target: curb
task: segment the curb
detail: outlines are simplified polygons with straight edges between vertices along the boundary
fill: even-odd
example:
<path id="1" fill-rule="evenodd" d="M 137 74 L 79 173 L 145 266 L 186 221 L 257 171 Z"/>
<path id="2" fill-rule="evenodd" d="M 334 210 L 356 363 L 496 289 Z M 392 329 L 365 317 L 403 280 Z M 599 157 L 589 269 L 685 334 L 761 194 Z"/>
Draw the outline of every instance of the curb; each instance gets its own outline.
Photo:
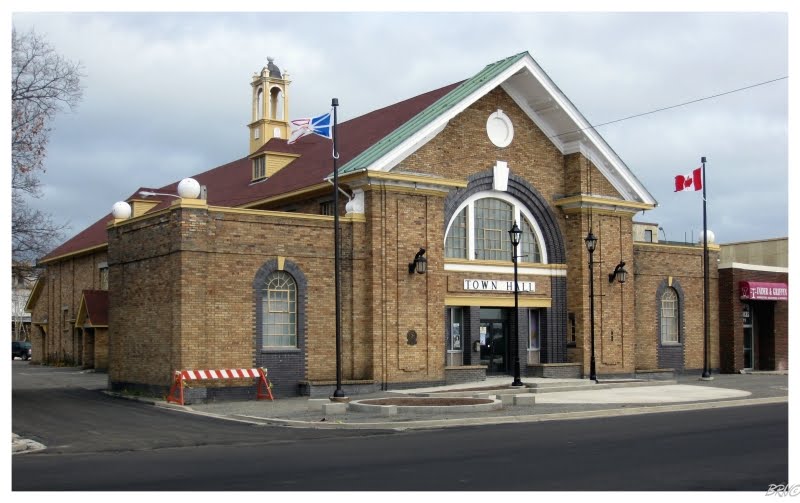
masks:
<path id="1" fill-rule="evenodd" d="M 213 414 L 193 412 L 204 415 L 254 424 L 323 429 L 379 429 L 399 431 L 421 429 L 475 426 L 497 424 L 531 423 L 551 421 L 588 419 L 698 410 L 733 407 L 782 403 L 788 403 L 788 396 L 774 397 L 669 405 L 573 412 L 538 415 L 501 416 L 481 418 L 467 418 L 392 422 L 364 423 L 313 422 L 273 418 L 264 418 L 242 415 L 222 416 Z"/>

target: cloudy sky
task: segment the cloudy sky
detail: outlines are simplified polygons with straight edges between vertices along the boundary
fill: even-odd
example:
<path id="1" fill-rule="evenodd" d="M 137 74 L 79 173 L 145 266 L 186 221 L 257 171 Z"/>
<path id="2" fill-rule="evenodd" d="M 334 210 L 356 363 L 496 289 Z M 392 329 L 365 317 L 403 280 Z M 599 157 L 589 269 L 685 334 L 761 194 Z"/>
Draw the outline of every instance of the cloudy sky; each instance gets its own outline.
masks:
<path id="1" fill-rule="evenodd" d="M 635 219 L 662 225 L 669 240 L 696 239 L 702 230 L 702 200 L 698 193 L 673 193 L 673 176 L 691 172 L 706 155 L 709 225 L 721 243 L 788 236 L 788 213 L 788 36 L 789 16 L 785 13 L 551 13 L 547 12 L 371 13 L 10 13 L 16 30 L 37 29 L 65 57 L 83 63 L 85 98 L 76 111 L 58 116 L 49 146 L 44 198 L 34 204 L 70 224 L 70 237 L 109 212 L 113 203 L 130 195 L 138 186 L 161 186 L 247 155 L 250 112 L 250 78 L 272 55 L 279 66 L 291 74 L 291 117 L 302 117 L 328 110 L 331 97 L 339 97 L 341 121 L 468 77 L 494 61 L 527 50 L 592 124 L 600 124 L 782 78 L 772 83 L 598 128 L 600 133 L 659 202 L 659 207 Z"/>

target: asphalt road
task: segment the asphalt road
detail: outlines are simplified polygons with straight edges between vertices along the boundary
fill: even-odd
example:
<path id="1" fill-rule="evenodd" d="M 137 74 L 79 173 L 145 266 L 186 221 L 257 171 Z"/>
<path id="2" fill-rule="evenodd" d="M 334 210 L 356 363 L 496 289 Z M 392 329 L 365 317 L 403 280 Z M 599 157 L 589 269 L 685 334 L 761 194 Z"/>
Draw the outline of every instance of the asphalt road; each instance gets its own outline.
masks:
<path id="1" fill-rule="evenodd" d="M 788 481 L 788 406 L 784 404 L 666 413 L 627 417 L 385 433 L 357 430 L 311 430 L 249 425 L 196 416 L 105 396 L 97 389 L 58 385 L 37 389 L 35 384 L 16 386 L 23 381 L 36 381 L 37 376 L 20 376 L 14 362 L 13 432 L 48 445 L 48 450 L 12 457 L 12 490 L 256 490 L 260 491 L 465 490 L 747 490 L 765 493 L 769 485 Z M 61 382 L 72 379 L 65 369 Z"/>

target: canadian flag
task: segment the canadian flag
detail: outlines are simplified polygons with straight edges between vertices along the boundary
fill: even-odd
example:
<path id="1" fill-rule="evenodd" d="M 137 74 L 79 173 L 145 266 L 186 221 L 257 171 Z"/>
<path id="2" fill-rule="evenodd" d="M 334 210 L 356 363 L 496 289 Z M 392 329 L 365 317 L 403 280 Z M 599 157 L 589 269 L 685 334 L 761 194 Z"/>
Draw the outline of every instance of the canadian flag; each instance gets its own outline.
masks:
<path id="1" fill-rule="evenodd" d="M 702 169 L 699 167 L 687 176 L 679 175 L 675 177 L 675 192 L 687 190 L 692 190 L 697 191 L 702 190 Z"/>

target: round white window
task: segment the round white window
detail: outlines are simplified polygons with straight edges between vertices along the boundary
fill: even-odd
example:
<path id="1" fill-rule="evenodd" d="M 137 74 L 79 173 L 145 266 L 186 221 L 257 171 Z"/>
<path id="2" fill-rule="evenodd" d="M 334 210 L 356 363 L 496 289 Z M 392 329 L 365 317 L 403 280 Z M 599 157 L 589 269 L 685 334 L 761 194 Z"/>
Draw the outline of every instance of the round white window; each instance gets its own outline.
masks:
<path id="1" fill-rule="evenodd" d="M 514 132 L 512 123 L 509 117 L 499 109 L 490 115 L 486 123 L 487 134 L 491 142 L 498 147 L 507 147 L 512 141 Z"/>

